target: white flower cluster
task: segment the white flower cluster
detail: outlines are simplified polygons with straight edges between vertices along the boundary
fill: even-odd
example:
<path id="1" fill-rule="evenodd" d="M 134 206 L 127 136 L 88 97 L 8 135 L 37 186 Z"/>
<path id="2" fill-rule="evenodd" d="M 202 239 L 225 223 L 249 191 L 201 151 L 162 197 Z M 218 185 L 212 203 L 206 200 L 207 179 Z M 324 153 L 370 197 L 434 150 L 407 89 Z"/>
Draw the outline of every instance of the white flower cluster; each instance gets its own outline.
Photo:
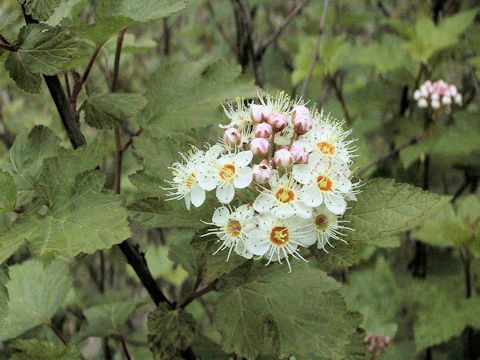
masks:
<path id="1" fill-rule="evenodd" d="M 331 239 L 342 241 L 343 230 L 352 230 L 343 225 L 341 217 L 347 209 L 347 201 L 356 200 L 357 184 L 351 181 L 352 173 L 350 169 L 353 155 L 352 140 L 346 140 L 351 131 L 344 131 L 341 124 L 313 108 L 309 109 L 300 101 L 294 101 L 282 92 L 275 96 L 267 95 L 259 97 L 259 103 L 247 103 L 240 98 L 235 106 L 231 105 L 225 108 L 225 113 L 230 121 L 224 128 L 223 136 L 218 143 L 203 150 L 192 147 L 188 155 L 182 155 L 182 161 L 171 166 L 174 176 L 167 191 L 170 199 L 184 199 L 188 210 L 191 203 L 198 208 L 205 202 L 206 192 L 215 190 L 216 197 L 222 205 L 214 211 L 212 222 L 207 224 L 213 226 L 205 235 L 216 234 L 221 244 L 217 252 L 228 249 L 228 259 L 232 251 L 247 258 L 255 256 L 264 257 L 270 262 L 285 259 L 290 268 L 289 256 L 303 259 L 298 247 L 308 247 L 316 243 L 318 248 L 324 249 Z"/>
<path id="2" fill-rule="evenodd" d="M 442 80 L 439 80 L 432 83 L 429 79 L 418 89 L 414 93 L 414 98 L 417 102 L 417 105 L 421 108 L 425 108 L 430 107 L 435 110 L 439 109 L 443 106 L 450 106 L 453 102 L 461 106 L 462 100 L 462 95 L 457 90 L 456 86 L 449 84 Z"/>

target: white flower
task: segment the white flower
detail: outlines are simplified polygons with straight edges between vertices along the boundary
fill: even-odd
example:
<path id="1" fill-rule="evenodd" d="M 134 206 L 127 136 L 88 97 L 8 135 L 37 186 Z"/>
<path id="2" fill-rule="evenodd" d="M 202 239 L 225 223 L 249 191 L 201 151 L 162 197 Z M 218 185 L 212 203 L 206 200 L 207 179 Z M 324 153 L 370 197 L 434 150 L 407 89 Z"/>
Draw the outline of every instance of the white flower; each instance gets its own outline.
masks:
<path id="1" fill-rule="evenodd" d="M 319 154 L 311 154 L 308 164 L 294 164 L 292 172 L 294 179 L 300 183 L 305 185 L 302 189 L 301 193 L 302 199 L 306 205 L 313 207 L 320 206 L 323 202 L 329 211 L 339 215 L 344 213 L 346 209 L 347 203 L 344 197 L 345 194 L 349 194 L 352 190 L 352 184 L 348 177 L 349 171 L 342 166 L 336 165 L 321 158 Z"/>
<path id="2" fill-rule="evenodd" d="M 295 258 L 302 258 L 298 251 L 298 246 L 307 247 L 315 243 L 316 239 L 312 226 L 308 221 L 295 216 L 287 219 L 281 219 L 277 218 L 272 214 L 262 214 L 257 216 L 257 228 L 248 233 L 246 243 L 247 249 L 255 255 L 269 259 L 267 265 L 273 261 L 279 261 L 281 264 L 281 259 L 286 258 L 287 263 L 291 272 L 290 262 L 287 257 L 290 255 Z"/>
<path id="3" fill-rule="evenodd" d="M 285 175 L 278 179 L 278 172 L 274 172 L 274 176 L 269 180 L 270 188 L 264 188 L 253 203 L 253 207 L 257 212 L 262 213 L 270 212 L 279 218 L 288 218 L 295 215 L 305 219 L 311 218 L 313 210 L 302 201 L 301 187 L 290 177 L 290 178 Z"/>
<path id="4" fill-rule="evenodd" d="M 250 151 L 243 151 L 238 153 L 229 153 L 215 160 L 208 166 L 202 167 L 199 171 L 198 178 L 198 182 L 201 188 L 208 191 L 212 190 L 216 188 L 216 194 L 217 198 L 221 203 L 228 204 L 233 200 L 235 193 L 235 188 L 241 189 L 246 187 L 252 182 L 252 170 L 249 166 L 254 154 Z"/>
<path id="5" fill-rule="evenodd" d="M 252 122 L 251 121 L 249 110 L 245 105 L 245 102 L 243 98 L 236 98 L 236 104 L 227 104 L 227 106 L 224 106 L 224 111 L 225 115 L 229 118 L 230 122 L 226 125 L 219 125 L 220 128 L 226 128 L 224 129 L 233 128 L 242 129 Z"/>
<path id="6" fill-rule="evenodd" d="M 330 238 L 340 241 L 347 243 L 346 241 L 340 237 L 346 235 L 341 232 L 342 229 L 353 230 L 340 224 L 344 220 L 339 220 L 338 216 L 328 210 L 324 206 L 320 206 L 314 210 L 311 227 L 314 229 L 317 241 L 317 248 L 325 250 L 325 246 L 328 244 L 329 246 L 334 247 L 329 241 Z"/>
<path id="7" fill-rule="evenodd" d="M 309 152 L 318 153 L 334 161 L 342 163 L 348 163 L 352 156 L 353 148 L 349 147 L 353 141 L 347 141 L 346 138 L 352 131 L 343 131 L 341 124 L 330 123 L 328 117 L 324 119 L 323 114 L 320 114 L 320 121 L 311 130 L 304 135 L 300 136 L 298 141 L 294 142 L 294 146 L 302 146 Z"/>
<path id="8" fill-rule="evenodd" d="M 426 108 L 428 105 L 428 101 L 424 98 L 422 98 L 418 100 L 418 106 L 421 108 Z"/>
<path id="9" fill-rule="evenodd" d="M 215 228 L 209 229 L 207 233 L 201 236 L 205 236 L 213 234 L 217 235 L 219 239 L 218 241 L 222 243 L 218 249 L 213 255 L 228 248 L 229 250 L 227 257 L 227 262 L 229 259 L 232 251 L 234 251 L 239 255 L 249 259 L 253 258 L 253 254 L 246 248 L 245 242 L 247 234 L 254 229 L 256 226 L 253 208 L 249 204 L 245 205 L 242 205 L 232 211 L 230 211 L 227 207 L 223 206 L 215 210 L 212 217 L 212 223 L 208 224 L 215 226 Z"/>
<path id="10" fill-rule="evenodd" d="M 201 206 L 205 200 L 206 195 L 204 189 L 199 185 L 198 180 L 199 171 L 202 167 L 207 166 L 212 162 L 214 158 L 218 157 L 222 150 L 221 146 L 215 145 L 205 152 L 194 147 L 192 149 L 187 155 L 181 154 L 183 161 L 172 164 L 169 168 L 173 170 L 174 177 L 172 181 L 167 181 L 171 187 L 161 188 L 167 191 L 168 200 L 175 200 L 184 199 L 187 208 L 189 211 L 191 202 L 196 207 Z"/>

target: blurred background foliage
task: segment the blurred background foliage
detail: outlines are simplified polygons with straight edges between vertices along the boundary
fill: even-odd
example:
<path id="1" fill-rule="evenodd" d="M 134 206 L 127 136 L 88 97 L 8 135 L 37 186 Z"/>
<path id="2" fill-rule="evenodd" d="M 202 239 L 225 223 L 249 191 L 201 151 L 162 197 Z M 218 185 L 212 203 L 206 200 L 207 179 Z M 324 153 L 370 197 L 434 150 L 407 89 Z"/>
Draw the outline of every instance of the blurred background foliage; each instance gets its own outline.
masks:
<path id="1" fill-rule="evenodd" d="M 180 210 L 184 204 L 162 203 L 157 187 L 170 172 L 165 168 L 186 142 L 200 143 L 215 136 L 215 125 L 220 118 L 219 98 L 256 95 L 252 83 L 271 91 L 282 90 L 315 103 L 353 128 L 359 155 L 354 161 L 361 178 L 389 177 L 445 196 L 443 206 L 405 231 L 400 230 L 374 243 L 339 244 L 327 254 L 315 252 L 311 262 L 346 284 L 342 289 L 348 309 L 363 314 L 362 331 L 391 337 L 390 349 L 378 359 L 480 359 L 480 199 L 477 187 L 480 175 L 480 22 L 478 3 L 472 0 L 442 0 L 422 1 L 364 0 L 320 1 L 282 1 L 248 0 L 249 24 L 238 0 L 190 0 L 187 9 L 155 22 L 128 24 L 120 66 L 119 88 L 123 92 L 144 94 L 148 103 L 141 116 L 129 116 L 127 136 L 141 127 L 145 136 L 134 139 L 134 151 L 125 152 L 122 179 L 122 196 L 130 211 L 134 238 L 145 252 L 152 272 L 170 298 L 178 298 L 189 291 L 201 270 L 203 279 L 214 279 L 216 266 L 197 263 L 199 251 L 188 244 L 196 230 L 204 226 L 195 219 L 206 215 Z M 116 247 L 111 249 L 107 261 L 101 256 L 83 257 L 73 265 L 74 287 L 63 294 L 67 303 L 54 319 L 67 335 L 75 335 L 86 358 L 121 358 L 115 335 L 122 331 L 134 359 L 148 359 L 146 317 L 152 306 L 141 300 L 146 294 Z M 120 23 L 101 23 L 100 17 L 94 17 L 97 0 L 65 0 L 47 21 L 51 25 L 61 24 L 73 32 L 80 48 L 65 70 L 82 71 L 98 44 L 106 40 L 78 103 L 84 107 L 81 124 L 88 143 L 100 138 L 106 147 L 101 167 L 107 174 L 107 184 L 113 188 L 115 146 L 111 130 L 94 122 L 109 106 L 91 98 L 108 91 L 109 69 L 115 57 L 116 37 L 109 37 L 127 25 Z M 46 125 L 68 145 L 59 117 L 44 83 L 36 95 L 20 90 L 3 69 L 0 73 L 0 156 L 6 158 L 15 136 L 37 125 Z M 432 131 L 425 130 L 425 111 L 417 107 L 412 92 L 427 80 L 442 79 L 457 86 L 463 97 L 463 104 L 438 117 Z M 186 308 L 200 325 L 202 335 L 191 346 L 206 359 L 225 358 L 218 346 L 220 335 L 213 325 L 212 312 L 217 293 L 211 293 Z M 24 23 L 16 0 L 2 0 L 0 7 L 0 33 L 13 40 Z M 143 99 L 111 111 L 112 118 L 138 113 Z M 46 328 L 33 328 L 30 336 L 58 342 Z M 301 6 L 277 38 L 271 39 L 292 11 Z M 113 314 L 113 325 L 101 320 L 102 305 Z M 0 214 L 0 228 L 11 223 L 7 214 Z M 90 328 L 79 328 L 85 318 L 99 320 L 89 322 Z M 264 359 L 274 358 L 265 345 Z M 316 48 L 319 52 L 309 75 Z M 100 285 L 101 270 L 105 283 Z M 8 52 L 0 52 L 3 61 Z M 9 358 L 6 350 L 0 357 Z"/>

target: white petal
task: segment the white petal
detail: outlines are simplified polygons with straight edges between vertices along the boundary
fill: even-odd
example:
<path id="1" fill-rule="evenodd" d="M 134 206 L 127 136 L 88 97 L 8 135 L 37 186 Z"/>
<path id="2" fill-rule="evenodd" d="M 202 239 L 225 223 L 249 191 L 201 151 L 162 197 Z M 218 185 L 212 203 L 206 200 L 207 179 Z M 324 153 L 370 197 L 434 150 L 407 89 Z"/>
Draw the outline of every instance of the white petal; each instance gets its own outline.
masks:
<path id="1" fill-rule="evenodd" d="M 244 152 L 240 152 L 237 154 L 235 156 L 234 162 L 236 166 L 240 167 L 244 167 L 248 165 L 251 161 L 253 157 L 253 155 L 252 151 L 242 151 Z"/>
<path id="2" fill-rule="evenodd" d="M 307 184 L 310 182 L 311 178 L 311 171 L 310 167 L 306 164 L 295 164 L 292 169 L 292 174 L 294 179 L 298 182 L 302 184 Z"/>
<path id="3" fill-rule="evenodd" d="M 193 186 L 190 193 L 191 199 L 192 204 L 196 207 L 197 207 L 201 206 L 204 202 L 206 197 L 206 193 L 204 189 L 203 189 L 198 185 L 194 185 L 196 186 Z"/>
<path id="4" fill-rule="evenodd" d="M 301 201 L 296 201 L 294 205 L 296 212 L 296 214 L 300 217 L 304 219 L 310 219 L 312 216 L 312 208 L 306 205 Z"/>
<path id="5" fill-rule="evenodd" d="M 191 203 L 190 198 L 190 194 L 186 194 L 184 198 L 185 203 L 187 210 L 190 210 L 190 205 Z"/>
<path id="6" fill-rule="evenodd" d="M 340 215 L 341 215 L 345 212 L 347 204 L 347 203 L 343 197 L 341 196 L 330 194 L 329 196 L 325 196 L 325 204 L 326 208 L 335 214 Z"/>
<path id="7" fill-rule="evenodd" d="M 220 154 L 222 153 L 222 149 L 221 145 L 216 144 L 211 147 L 210 148 L 206 153 L 206 157 L 210 159 L 211 160 L 217 159 Z"/>
<path id="8" fill-rule="evenodd" d="M 224 206 L 217 208 L 214 212 L 212 217 L 212 221 L 215 225 L 222 226 L 226 224 L 230 217 L 230 211 L 225 207 Z"/>
<path id="9" fill-rule="evenodd" d="M 216 175 L 215 170 L 211 168 L 208 168 L 203 171 L 199 172 L 198 177 L 198 183 L 200 187 L 207 191 L 213 190 L 218 184 L 218 179 Z"/>
<path id="10" fill-rule="evenodd" d="M 339 159 L 344 162 L 347 163 L 349 160 L 349 154 L 345 147 L 341 146 L 337 146 L 336 152 Z"/>
<path id="11" fill-rule="evenodd" d="M 346 178 L 342 176 L 336 176 L 334 182 L 334 187 L 340 191 L 344 193 L 347 193 L 351 191 L 352 187 L 351 181 Z"/>
<path id="12" fill-rule="evenodd" d="M 234 251 L 239 255 L 245 258 L 250 259 L 254 256 L 253 255 L 247 248 L 244 242 L 242 241 L 238 241 L 236 246 L 235 247 Z"/>
<path id="13" fill-rule="evenodd" d="M 270 243 L 268 239 L 265 239 L 265 233 L 257 229 L 250 232 L 249 236 L 245 242 L 245 244 L 248 250 L 255 255 L 261 256 L 265 254 L 270 246 Z"/>
<path id="14" fill-rule="evenodd" d="M 222 203 L 226 204 L 230 203 L 233 199 L 235 194 L 235 190 L 232 184 L 227 183 L 217 188 L 216 193 L 217 199 Z"/>
<path id="15" fill-rule="evenodd" d="M 258 212 L 261 213 L 269 212 L 276 203 L 271 194 L 265 192 L 261 192 L 255 200 L 253 204 L 253 208 Z"/>
<path id="16" fill-rule="evenodd" d="M 288 218 L 294 215 L 295 212 L 293 206 L 284 204 L 280 205 L 278 205 L 272 208 L 272 212 L 275 216 L 279 218 L 284 219 Z"/>
<path id="17" fill-rule="evenodd" d="M 248 219 L 254 215 L 254 211 L 253 207 L 249 204 L 245 204 L 240 206 L 235 210 L 235 216 L 240 219 L 244 221 L 248 220 Z"/>
<path id="18" fill-rule="evenodd" d="M 318 191 L 318 187 L 314 185 L 309 185 L 311 186 L 305 186 L 301 191 L 301 196 L 302 200 L 307 206 L 312 207 L 316 207 L 322 204 L 323 200 L 323 195 L 319 189 Z"/>
<path id="19" fill-rule="evenodd" d="M 317 238 L 314 232 L 312 231 L 307 232 L 309 233 L 303 234 L 302 232 L 302 235 L 295 238 L 295 241 L 306 247 L 308 247 L 314 244 L 317 240 Z"/>
<path id="20" fill-rule="evenodd" d="M 234 186 L 237 188 L 241 189 L 247 187 L 252 181 L 252 169 L 249 167 L 244 167 L 239 169 L 237 175 L 234 180 Z"/>

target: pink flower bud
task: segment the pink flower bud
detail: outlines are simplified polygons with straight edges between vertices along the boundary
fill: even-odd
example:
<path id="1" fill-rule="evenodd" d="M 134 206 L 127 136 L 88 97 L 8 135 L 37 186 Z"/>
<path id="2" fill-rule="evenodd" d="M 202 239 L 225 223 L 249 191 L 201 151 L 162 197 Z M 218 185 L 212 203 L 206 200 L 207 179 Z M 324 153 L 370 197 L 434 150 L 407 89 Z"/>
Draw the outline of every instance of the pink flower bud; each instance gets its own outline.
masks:
<path id="1" fill-rule="evenodd" d="M 281 148 L 275 152 L 274 156 L 273 161 L 276 166 L 281 166 L 286 168 L 291 166 L 294 162 L 294 158 L 292 154 L 290 152 L 287 147 L 283 147 Z"/>
<path id="2" fill-rule="evenodd" d="M 258 137 L 267 138 L 271 136 L 269 135 L 272 135 L 273 130 L 271 126 L 267 123 L 258 123 L 260 124 L 256 124 L 254 128 L 255 136 Z"/>
<path id="3" fill-rule="evenodd" d="M 446 105 L 452 104 L 451 103 L 452 101 L 450 96 L 449 95 L 445 95 L 443 96 L 442 97 L 442 103 Z"/>
<path id="4" fill-rule="evenodd" d="M 257 123 L 259 123 L 267 121 L 269 114 L 270 116 L 270 111 L 266 106 L 262 105 L 250 104 L 250 115 L 253 121 Z"/>
<path id="5" fill-rule="evenodd" d="M 432 100 L 431 103 L 431 107 L 434 109 L 439 109 L 441 105 L 441 104 L 439 100 Z"/>
<path id="6" fill-rule="evenodd" d="M 241 135 L 238 130 L 237 130 L 234 128 L 229 128 L 224 132 L 223 137 L 224 141 L 229 144 L 237 144 L 241 142 Z"/>
<path id="7" fill-rule="evenodd" d="M 313 124 L 313 122 L 310 116 L 306 115 L 300 115 L 302 116 L 298 116 L 293 119 L 294 130 L 296 134 L 301 135 L 305 134 L 307 132 L 312 128 Z"/>
<path id="8" fill-rule="evenodd" d="M 310 112 L 308 108 L 306 106 L 302 105 L 296 105 L 292 110 L 292 114 L 294 117 L 301 116 L 310 116 Z"/>
<path id="9" fill-rule="evenodd" d="M 250 148 L 254 155 L 257 155 L 263 157 L 267 155 L 269 150 L 269 145 L 270 147 L 269 141 L 264 138 L 255 138 L 251 140 Z"/>
<path id="10" fill-rule="evenodd" d="M 420 98 L 421 96 L 422 98 L 422 92 L 420 90 L 416 90 L 413 95 L 413 97 L 415 100 L 419 100 Z"/>
<path id="11" fill-rule="evenodd" d="M 450 93 L 452 96 L 456 96 L 457 92 L 458 93 L 457 89 L 455 85 L 450 85 L 449 91 L 450 89 Z"/>
<path id="12" fill-rule="evenodd" d="M 437 93 L 433 93 L 431 96 L 431 100 L 434 101 L 438 101 L 440 99 L 440 95 Z"/>
<path id="13" fill-rule="evenodd" d="M 274 132 L 279 132 L 283 130 L 287 125 L 287 119 L 283 114 L 279 113 L 274 113 L 269 116 L 268 121 L 268 122 L 271 126 Z"/>
<path id="14" fill-rule="evenodd" d="M 308 162 L 308 158 L 309 156 L 308 154 L 303 147 L 297 146 L 293 146 L 290 150 L 290 152 L 293 156 L 295 163 L 303 163 L 303 164 Z"/>
<path id="15" fill-rule="evenodd" d="M 457 93 L 454 97 L 455 102 L 456 104 L 461 105 L 462 103 L 462 95 L 459 93 Z"/>
<path id="16" fill-rule="evenodd" d="M 421 108 L 426 108 L 428 105 L 428 103 L 426 99 L 425 98 L 421 98 L 418 102 L 418 106 Z"/>
<path id="17" fill-rule="evenodd" d="M 268 182 L 272 175 L 272 170 L 268 164 L 266 160 L 262 160 L 259 164 L 253 166 L 253 179 L 257 182 L 261 184 Z"/>

